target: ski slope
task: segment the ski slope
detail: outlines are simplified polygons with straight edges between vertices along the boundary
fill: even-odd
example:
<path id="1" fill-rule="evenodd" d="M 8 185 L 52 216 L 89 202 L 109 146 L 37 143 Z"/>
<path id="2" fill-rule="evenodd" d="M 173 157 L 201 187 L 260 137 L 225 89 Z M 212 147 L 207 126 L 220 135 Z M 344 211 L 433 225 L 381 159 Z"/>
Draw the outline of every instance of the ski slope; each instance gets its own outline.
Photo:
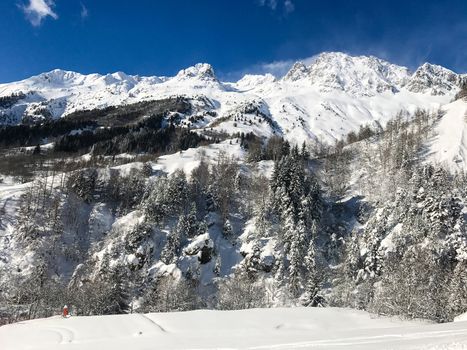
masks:
<path id="1" fill-rule="evenodd" d="M 62 318 L 58 316 L 50 318 L 23 322 L 0 327 L 0 349 L 5 350 L 36 349 L 73 349 L 78 350 L 97 349 L 101 350 L 142 349 L 329 349 L 467 349 L 467 321 L 442 324 L 431 324 L 413 321 L 403 321 L 386 318 L 377 318 L 363 311 L 333 308 L 283 308 L 281 309 L 257 309 L 237 311 L 211 311 L 205 310 L 175 313 L 138 314 L 124 315 Z"/>

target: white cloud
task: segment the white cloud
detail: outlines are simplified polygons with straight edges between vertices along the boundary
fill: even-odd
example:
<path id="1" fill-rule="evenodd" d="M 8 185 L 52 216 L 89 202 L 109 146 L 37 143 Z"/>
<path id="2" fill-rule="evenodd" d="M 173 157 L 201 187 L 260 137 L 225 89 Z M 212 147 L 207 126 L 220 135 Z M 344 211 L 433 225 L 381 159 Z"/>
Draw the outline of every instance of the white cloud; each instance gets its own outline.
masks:
<path id="1" fill-rule="evenodd" d="M 281 60 L 256 64 L 241 70 L 229 72 L 222 77 L 229 81 L 236 81 L 241 78 L 246 74 L 271 74 L 277 78 L 282 78 L 292 68 L 293 64 L 299 61 L 304 63 L 305 65 L 309 65 L 313 63 L 316 59 L 317 55 L 309 57 L 296 59 Z"/>
<path id="2" fill-rule="evenodd" d="M 284 3 L 284 9 L 286 13 L 290 13 L 294 11 L 295 10 L 295 6 L 293 2 L 290 0 L 286 0 Z"/>
<path id="3" fill-rule="evenodd" d="M 29 4 L 20 5 L 20 7 L 23 11 L 26 17 L 30 22 L 34 26 L 40 26 L 42 22 L 45 18 L 49 16 L 54 19 L 58 19 L 58 15 L 52 9 L 55 4 L 53 0 L 29 0 Z"/>
<path id="4" fill-rule="evenodd" d="M 275 61 L 267 63 L 262 63 L 254 66 L 250 68 L 254 73 L 258 74 L 262 74 L 269 73 L 279 78 L 284 76 L 291 68 L 293 64 L 299 61 L 304 63 L 305 65 L 309 65 L 315 61 L 316 56 L 313 56 L 305 58 Z"/>
<path id="5" fill-rule="evenodd" d="M 271 10 L 276 11 L 274 10 L 279 9 L 281 10 L 287 14 L 292 12 L 295 10 L 295 6 L 292 0 L 262 0 L 258 0 L 258 4 L 261 6 L 265 6 L 270 8 Z M 280 1 L 280 5 L 279 6 L 279 1 Z"/>
<path id="6" fill-rule="evenodd" d="M 272 9 L 273 10 L 275 10 L 277 6 L 277 0 L 258 0 L 259 7 L 260 6 L 266 6 Z"/>
<path id="7" fill-rule="evenodd" d="M 88 17 L 89 16 L 89 12 L 86 6 L 82 3 L 81 4 L 81 10 L 80 14 L 82 19 L 84 19 Z"/>
<path id="8" fill-rule="evenodd" d="M 256 73 L 262 74 L 269 73 L 279 78 L 285 75 L 294 63 L 296 61 L 292 60 L 284 60 L 282 61 L 276 61 L 267 63 L 263 63 L 256 66 L 252 67 L 252 70 Z"/>

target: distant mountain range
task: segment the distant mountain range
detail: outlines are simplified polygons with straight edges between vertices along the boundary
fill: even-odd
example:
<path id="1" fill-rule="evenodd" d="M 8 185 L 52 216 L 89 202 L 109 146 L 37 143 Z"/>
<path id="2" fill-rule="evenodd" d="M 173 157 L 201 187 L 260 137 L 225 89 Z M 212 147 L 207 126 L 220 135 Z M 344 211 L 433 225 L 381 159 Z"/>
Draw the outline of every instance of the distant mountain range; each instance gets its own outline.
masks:
<path id="1" fill-rule="evenodd" d="M 434 110 L 451 101 L 467 75 L 455 73 L 443 67 L 426 63 L 413 72 L 408 69 L 372 56 L 353 56 L 336 52 L 321 53 L 309 66 L 299 62 L 295 63 L 284 77 L 277 78 L 270 74 L 245 76 L 237 82 L 223 82 L 218 79 L 211 65 L 203 63 L 182 70 L 174 77 L 149 77 L 131 76 L 121 72 L 105 75 L 95 74 L 85 75 L 71 71 L 55 70 L 20 81 L 0 85 L 0 124 L 11 124 L 28 123 L 64 117 L 72 112 L 185 95 L 193 101 L 192 114 L 205 115 L 204 121 L 188 125 L 195 128 L 211 128 L 231 133 L 251 131 L 259 135 L 268 136 L 273 133 L 278 133 L 291 140 L 299 142 L 315 138 L 328 142 L 341 138 L 351 131 L 356 131 L 362 125 L 383 125 L 401 110 L 412 112 L 419 108 Z M 249 120 L 259 113 L 273 121 L 261 125 Z"/>

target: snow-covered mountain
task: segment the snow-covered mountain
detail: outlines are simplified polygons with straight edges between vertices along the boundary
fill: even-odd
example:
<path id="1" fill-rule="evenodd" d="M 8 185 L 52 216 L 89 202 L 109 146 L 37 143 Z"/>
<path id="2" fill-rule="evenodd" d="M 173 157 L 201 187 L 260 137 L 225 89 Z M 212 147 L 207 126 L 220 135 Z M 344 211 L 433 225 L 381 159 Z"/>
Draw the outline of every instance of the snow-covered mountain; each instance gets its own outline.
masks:
<path id="1" fill-rule="evenodd" d="M 212 127 L 217 130 L 232 133 L 247 131 L 266 136 L 277 132 L 290 140 L 299 141 L 316 138 L 330 142 L 340 138 L 364 125 L 376 123 L 383 124 L 401 110 L 412 112 L 418 108 L 433 110 L 451 101 L 464 77 L 440 66 L 425 64 L 412 73 L 407 68 L 395 65 L 375 57 L 360 56 L 355 57 L 342 53 L 324 53 L 317 56 L 309 66 L 297 61 L 283 78 L 277 79 L 271 75 L 248 75 L 237 82 L 221 82 L 210 65 L 205 63 L 182 70 L 174 77 L 149 77 L 131 76 L 121 72 L 106 75 L 94 74 L 87 75 L 61 70 L 55 70 L 17 82 L 0 85 L 0 124 L 15 124 L 65 116 L 76 111 L 93 109 L 183 95 L 198 100 L 208 101 L 209 109 L 215 111 L 215 116 L 194 127 Z M 260 123 L 254 119 L 259 113 L 273 123 Z"/>
<path id="2" fill-rule="evenodd" d="M 407 87 L 409 90 L 414 92 L 429 93 L 433 95 L 444 95 L 452 91 L 457 89 L 465 77 L 457 74 L 441 66 L 426 63 L 417 69 L 411 78 L 407 83 Z"/>
<path id="3" fill-rule="evenodd" d="M 323 53 L 307 64 L 296 62 L 285 76 L 248 75 L 236 82 L 222 82 L 209 64 L 198 64 L 170 77 L 138 77 L 123 73 L 86 75 L 57 70 L 14 83 L 0 85 L 0 110 L 3 124 L 32 123 L 49 119 L 61 121 L 25 127 L 1 127 L 0 188 L 0 323 L 30 317 L 45 317 L 66 304 L 75 305 L 83 316 L 134 311 L 141 313 L 202 308 L 236 309 L 295 305 L 365 307 L 381 314 L 396 314 L 445 322 L 466 311 L 467 227 L 465 223 L 467 178 L 432 164 L 442 163 L 453 170 L 467 170 L 466 77 L 427 63 L 414 72 L 373 57 L 353 57 L 340 53 Z M 296 147 L 296 143 L 314 140 L 332 142 L 347 135 L 345 147 L 329 147 L 319 144 Z M 373 125 L 380 133 L 364 127 L 358 134 L 346 135 L 364 125 Z"/>
<path id="4" fill-rule="evenodd" d="M 306 66 L 300 62 L 296 63 L 283 79 L 286 81 L 307 81 L 313 85 L 318 87 L 321 92 L 330 92 L 335 90 L 342 91 L 358 96 L 370 96 L 387 91 L 396 92 L 410 80 L 410 73 L 407 68 L 394 65 L 377 58 L 364 56 L 354 57 L 341 53 L 326 53 L 318 56 L 310 66 Z"/>

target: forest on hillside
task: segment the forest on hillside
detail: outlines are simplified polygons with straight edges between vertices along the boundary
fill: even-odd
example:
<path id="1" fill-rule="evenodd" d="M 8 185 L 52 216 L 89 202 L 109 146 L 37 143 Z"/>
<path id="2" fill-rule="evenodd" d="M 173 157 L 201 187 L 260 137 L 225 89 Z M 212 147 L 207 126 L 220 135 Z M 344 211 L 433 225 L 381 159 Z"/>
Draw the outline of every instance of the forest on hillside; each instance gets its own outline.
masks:
<path id="1" fill-rule="evenodd" d="M 14 235 L 2 242 L 26 257 L 30 264 L 4 264 L 0 280 L 0 311 L 3 322 L 50 316 L 67 303 L 80 315 L 190 310 L 199 308 L 234 309 L 299 305 L 314 307 L 337 306 L 365 309 L 379 314 L 447 321 L 467 310 L 467 244 L 464 218 L 467 178 L 464 173 L 452 174 L 440 167 L 422 162 L 423 146 L 441 114 L 418 110 L 413 116 L 401 112 L 382 129 L 366 127 L 331 146 L 318 143 L 294 145 L 277 135 L 266 139 L 250 134 L 240 134 L 228 139 L 227 147 L 237 147 L 245 153 L 245 162 L 219 151 L 214 159 L 200 156 L 198 165 L 188 173 L 179 169 L 167 174 L 153 170 L 158 159 L 117 166 L 87 163 L 64 171 L 47 165 L 35 172 L 20 198 Z M 104 134 L 93 132 L 58 137 L 53 150 L 45 152 L 71 152 L 72 157 L 80 150 L 102 156 L 143 152 L 161 154 L 179 153 L 181 158 L 187 149 L 219 142 L 225 136 L 207 137 L 173 124 L 164 125 L 164 117 L 153 116 L 134 125 L 105 129 Z M 269 175 L 258 169 L 268 164 L 272 167 Z M 65 130 L 69 130 L 68 121 L 59 121 Z M 42 125 L 38 132 L 51 132 Z M 13 257 L 0 256 L 5 262 Z M 38 154 L 23 155 L 32 159 Z"/>

